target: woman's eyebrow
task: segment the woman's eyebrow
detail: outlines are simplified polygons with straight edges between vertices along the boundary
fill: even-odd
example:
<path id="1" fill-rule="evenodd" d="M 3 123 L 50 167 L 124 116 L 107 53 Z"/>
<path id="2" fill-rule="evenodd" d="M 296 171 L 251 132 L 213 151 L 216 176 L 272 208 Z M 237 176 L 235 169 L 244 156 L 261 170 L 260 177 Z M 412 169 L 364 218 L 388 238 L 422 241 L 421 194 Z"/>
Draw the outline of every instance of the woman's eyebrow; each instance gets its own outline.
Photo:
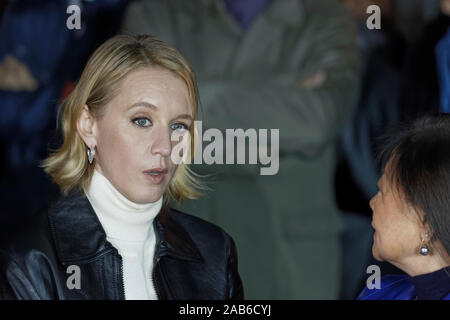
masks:
<path id="1" fill-rule="evenodd" d="M 138 107 L 146 107 L 154 110 L 158 110 L 159 108 L 152 104 L 144 101 L 140 101 L 142 102 L 137 102 L 128 107 L 128 110 Z M 187 119 L 192 121 L 193 119 L 192 115 L 188 114 L 181 114 L 177 116 L 173 119 Z"/>
<path id="2" fill-rule="evenodd" d="M 137 102 L 128 107 L 128 111 L 129 110 L 133 108 L 142 106 L 145 107 L 155 110 L 156 110 L 159 108 L 154 105 L 144 101 L 139 101 L 141 102 Z"/>
<path id="3" fill-rule="evenodd" d="M 193 118 L 192 115 L 188 114 L 181 114 L 176 117 L 174 118 L 177 119 L 184 119 L 191 120 L 192 122 Z"/>

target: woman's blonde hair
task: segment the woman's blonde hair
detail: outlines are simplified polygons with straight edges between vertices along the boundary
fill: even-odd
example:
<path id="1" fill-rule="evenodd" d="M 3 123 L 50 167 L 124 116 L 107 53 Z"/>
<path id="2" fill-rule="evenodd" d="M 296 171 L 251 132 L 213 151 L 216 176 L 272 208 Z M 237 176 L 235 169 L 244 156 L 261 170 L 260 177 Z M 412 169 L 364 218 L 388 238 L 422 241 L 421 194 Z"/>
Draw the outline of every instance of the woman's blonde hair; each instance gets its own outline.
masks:
<path id="1" fill-rule="evenodd" d="M 61 121 L 63 140 L 62 146 L 58 149 L 52 151 L 51 155 L 40 164 L 60 188 L 62 193 L 66 194 L 75 189 L 82 191 L 89 186 L 94 170 L 94 165 L 90 165 L 87 158 L 87 147 L 77 131 L 77 121 L 80 116 L 84 106 L 87 105 L 91 114 L 95 117 L 100 117 L 104 112 L 104 107 L 116 96 L 120 82 L 130 72 L 142 67 L 161 67 L 172 72 L 177 75 L 186 83 L 193 108 L 193 118 L 196 120 L 199 100 L 199 95 L 194 72 L 190 66 L 177 50 L 160 40 L 150 35 L 118 35 L 103 43 L 91 56 L 76 86 L 69 96 L 64 100 L 61 106 L 62 116 Z M 180 163 L 164 196 L 166 202 L 170 198 L 182 203 L 185 198 L 195 199 L 201 196 L 202 185 L 198 182 L 198 177 L 186 164 Z M 191 160 L 194 153 L 194 138 L 191 138 Z M 191 126 L 191 137 L 194 137 L 194 126 Z"/>

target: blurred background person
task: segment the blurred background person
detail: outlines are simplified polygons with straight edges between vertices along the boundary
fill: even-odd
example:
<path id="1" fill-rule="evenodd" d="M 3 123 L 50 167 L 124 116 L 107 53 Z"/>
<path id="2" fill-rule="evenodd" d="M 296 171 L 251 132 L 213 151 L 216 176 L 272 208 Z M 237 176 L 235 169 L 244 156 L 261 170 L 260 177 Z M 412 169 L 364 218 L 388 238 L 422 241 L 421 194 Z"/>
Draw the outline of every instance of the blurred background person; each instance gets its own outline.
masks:
<path id="1" fill-rule="evenodd" d="M 120 20 L 124 7 L 128 1 L 122 0 L 90 1 L 63 1 L 45 0 L 41 1 L 23 0 L 12 0 L 1 3 L 2 12 L 0 24 L 0 200 L 1 204 L 0 233 L 29 217 L 45 205 L 57 188 L 37 164 L 45 157 L 49 148 L 56 148 L 60 142 L 56 130 L 56 110 L 60 100 L 70 92 L 84 65 L 93 49 L 109 37 L 118 31 L 117 20 Z M 68 29 L 66 25 L 68 5 L 77 4 L 81 11 L 81 29 Z"/>
<path id="2" fill-rule="evenodd" d="M 334 172 L 334 142 L 353 108 L 358 76 L 358 56 L 354 26 L 350 14 L 338 0 L 318 0 L 183 1 L 135 1 L 128 7 L 122 31 L 133 33 L 151 33 L 173 45 L 191 62 L 198 78 L 203 112 L 203 128 L 217 128 L 224 132 L 228 128 L 279 129 L 279 172 L 271 176 L 261 176 L 257 165 L 232 165 L 198 166 L 197 172 L 213 175 L 212 191 L 204 200 L 187 202 L 183 208 L 227 229 L 236 241 L 239 253 L 240 271 L 248 299 L 338 299 L 341 274 L 341 248 L 339 237 L 343 225 L 334 198 L 333 180 Z"/>
<path id="3" fill-rule="evenodd" d="M 353 13 L 358 32 L 358 44 L 362 60 L 361 75 L 361 83 L 355 109 L 351 119 L 342 132 L 337 147 L 337 165 L 335 182 L 336 196 L 339 207 L 342 211 L 346 229 L 342 235 L 343 247 L 343 273 L 341 298 L 352 299 L 361 291 L 360 284 L 363 280 L 366 267 L 371 258 L 370 249 L 372 238 L 372 229 L 370 223 L 370 209 L 367 204 L 369 200 L 376 191 L 376 183 L 379 177 L 374 155 L 375 138 L 384 133 L 386 129 L 390 128 L 398 123 L 398 92 L 400 85 L 400 77 L 406 42 L 405 38 L 395 27 L 395 10 L 394 1 L 388 0 L 345 0 L 344 3 Z M 367 8 L 371 5 L 376 5 L 380 8 L 381 16 L 381 29 L 368 29 L 366 22 L 368 17 Z"/>
<path id="4" fill-rule="evenodd" d="M 393 21 L 395 29 L 402 34 L 409 43 L 414 42 L 418 37 L 424 25 L 436 18 L 440 11 L 439 4 L 440 0 L 389 0 L 386 2 L 392 2 L 394 9 L 394 19 Z"/>
<path id="5" fill-rule="evenodd" d="M 435 18 L 425 24 L 419 34 L 418 38 L 412 43 L 407 52 L 405 59 L 401 82 L 399 104 L 400 120 L 404 121 L 413 120 L 429 112 L 436 112 L 441 111 L 440 98 L 440 94 L 438 78 L 438 69 L 436 60 L 435 49 L 440 39 L 444 37 L 450 24 L 450 0 L 439 0 L 440 13 Z"/>
<path id="6" fill-rule="evenodd" d="M 439 83 L 440 101 L 440 109 L 442 112 L 449 113 L 450 111 L 450 27 L 447 27 L 446 33 L 444 37 L 440 39 L 435 49 L 435 53 Z M 445 4 L 447 7 L 442 9 L 443 11 L 446 10 L 450 16 L 450 1 L 440 3 L 442 8 Z"/>
<path id="7" fill-rule="evenodd" d="M 441 114 L 434 116 L 428 116 L 418 119 L 387 136 L 381 153 L 384 163 L 382 169 L 383 174 L 377 185 L 379 190 L 369 203 L 373 212 L 372 225 L 375 230 L 372 251 L 374 258 L 380 261 L 388 261 L 406 273 L 405 275 L 393 275 L 382 277 L 380 288 L 364 289 L 359 298 L 365 300 L 450 300 L 450 182 L 450 114 Z"/>

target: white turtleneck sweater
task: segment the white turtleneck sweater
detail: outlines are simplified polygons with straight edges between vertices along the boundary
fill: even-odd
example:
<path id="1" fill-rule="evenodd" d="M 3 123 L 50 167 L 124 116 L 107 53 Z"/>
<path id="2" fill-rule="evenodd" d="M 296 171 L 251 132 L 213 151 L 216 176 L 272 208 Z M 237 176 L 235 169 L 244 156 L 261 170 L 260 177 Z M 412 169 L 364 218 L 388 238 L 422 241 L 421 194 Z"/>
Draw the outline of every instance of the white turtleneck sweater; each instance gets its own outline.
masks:
<path id="1" fill-rule="evenodd" d="M 161 209 L 162 203 L 162 197 L 157 201 L 153 203 L 143 204 L 138 204 L 131 201 L 124 196 L 113 186 L 109 180 L 95 169 L 92 180 L 86 195 L 99 219 L 102 226 L 106 233 L 107 239 L 118 251 L 122 257 L 123 265 L 123 277 L 125 289 L 125 299 L 130 300 L 157 300 L 157 296 L 155 290 L 152 279 L 153 260 L 155 248 L 155 232 L 153 226 L 153 221 Z"/>

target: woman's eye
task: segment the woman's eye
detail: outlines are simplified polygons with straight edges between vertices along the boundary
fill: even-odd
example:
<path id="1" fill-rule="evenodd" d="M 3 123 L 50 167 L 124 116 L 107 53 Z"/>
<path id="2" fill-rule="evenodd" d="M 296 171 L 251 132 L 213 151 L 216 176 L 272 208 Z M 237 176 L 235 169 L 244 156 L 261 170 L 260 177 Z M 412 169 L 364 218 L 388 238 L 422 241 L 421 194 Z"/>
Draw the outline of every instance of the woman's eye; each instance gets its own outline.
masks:
<path id="1" fill-rule="evenodd" d="M 133 121 L 137 126 L 142 127 L 148 127 L 151 123 L 149 119 L 145 118 L 135 118 L 137 119 L 133 119 Z"/>
<path id="2" fill-rule="evenodd" d="M 171 127 L 172 129 L 173 130 L 187 130 L 189 129 L 187 125 L 183 123 L 174 123 L 174 125 L 173 123 Z"/>

